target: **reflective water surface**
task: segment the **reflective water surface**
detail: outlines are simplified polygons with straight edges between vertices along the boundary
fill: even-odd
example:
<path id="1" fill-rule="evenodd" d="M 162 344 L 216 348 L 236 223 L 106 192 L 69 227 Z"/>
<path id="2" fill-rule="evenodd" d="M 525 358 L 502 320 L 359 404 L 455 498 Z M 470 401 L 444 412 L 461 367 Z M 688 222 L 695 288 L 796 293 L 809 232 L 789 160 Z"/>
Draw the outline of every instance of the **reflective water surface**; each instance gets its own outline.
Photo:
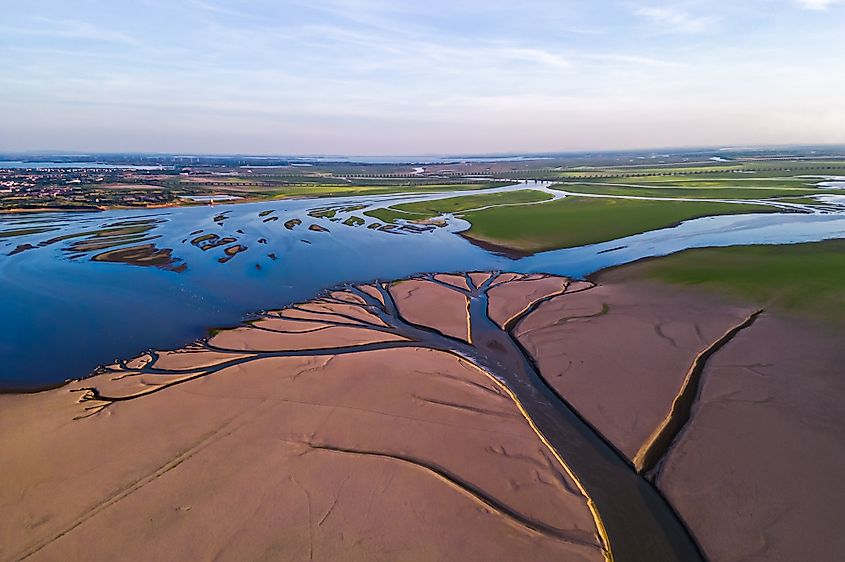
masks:
<path id="1" fill-rule="evenodd" d="M 442 225 L 384 225 L 363 212 L 401 202 L 456 196 L 450 193 L 297 200 L 146 210 L 116 210 L 97 213 L 35 213 L 0 215 L 0 390 L 30 390 L 43 388 L 89 374 L 96 366 L 152 348 L 174 348 L 206 334 L 209 328 L 235 324 L 251 311 L 279 307 L 314 296 L 318 291 L 341 283 L 399 278 L 425 271 L 507 270 L 584 276 L 602 268 L 693 247 L 804 242 L 845 237 L 845 216 L 842 212 L 810 213 L 785 212 L 715 217 L 690 221 L 678 226 L 599 244 L 555 251 L 514 259 L 485 250 L 457 235 L 468 223 L 450 216 Z M 499 190 L 533 188 L 564 196 L 539 182 Z"/>

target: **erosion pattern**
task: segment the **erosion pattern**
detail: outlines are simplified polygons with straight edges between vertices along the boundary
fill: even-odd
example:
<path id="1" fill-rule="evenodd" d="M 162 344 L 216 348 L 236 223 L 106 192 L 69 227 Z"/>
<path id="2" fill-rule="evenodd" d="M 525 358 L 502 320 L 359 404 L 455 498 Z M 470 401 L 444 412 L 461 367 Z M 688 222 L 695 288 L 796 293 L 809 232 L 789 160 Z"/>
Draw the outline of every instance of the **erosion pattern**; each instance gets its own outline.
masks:
<path id="1" fill-rule="evenodd" d="M 58 390 L 8 401 L 0 413 L 0 429 L 14 418 L 21 431 L 0 433 L 0 446 L 20 453 L 2 466 L 10 481 L 22 483 L 21 490 L 0 492 L 0 557 L 11 560 L 197 558 L 244 559 L 536 559 L 649 561 L 702 559 L 697 543 L 653 482 L 688 426 L 707 360 L 755 322 L 761 311 L 731 308 L 690 330 L 674 321 L 654 323 L 648 335 L 674 350 L 637 357 L 634 365 L 616 361 L 631 347 L 654 342 L 632 336 L 648 315 L 625 315 L 638 295 L 548 275 L 471 273 L 464 275 L 428 275 L 396 282 L 342 287 L 306 303 L 260 314 L 245 324 L 175 351 L 152 352 L 108 366 L 95 376 Z M 613 345 L 587 345 L 576 336 L 598 325 Z M 687 491 L 674 476 L 665 487 L 682 502 Z M 617 334 L 601 325 L 611 311 L 624 311 L 614 318 Z M 679 307 L 662 295 L 666 309 Z"/>

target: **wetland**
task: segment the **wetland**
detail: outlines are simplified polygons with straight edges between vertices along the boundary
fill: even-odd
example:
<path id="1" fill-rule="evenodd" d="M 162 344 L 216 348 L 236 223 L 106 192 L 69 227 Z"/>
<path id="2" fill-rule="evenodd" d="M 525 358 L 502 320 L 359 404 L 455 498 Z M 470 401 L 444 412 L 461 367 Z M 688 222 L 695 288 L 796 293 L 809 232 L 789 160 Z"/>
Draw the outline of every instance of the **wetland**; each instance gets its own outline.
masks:
<path id="1" fill-rule="evenodd" d="M 91 556 L 90 544 L 99 544 L 93 559 L 216 556 L 344 558 L 343 535 L 356 541 L 358 555 L 380 560 L 397 549 L 434 558 L 490 559 L 506 555 L 578 560 L 820 559 L 842 540 L 836 526 L 840 429 L 827 423 L 844 415 L 841 370 L 845 205 L 824 178 L 770 177 L 746 184 L 732 179 L 651 176 L 635 179 L 522 179 L 417 191 L 405 189 L 189 206 L 0 215 L 0 281 L 2 285 L 0 430 L 1 470 L 32 491 L 20 502 L 11 488 L 0 490 L 0 504 L 15 505 L 2 516 L 0 558 L 12 560 Z M 212 540 L 194 540 L 196 528 L 210 529 Z M 278 543 L 277 520 L 286 521 L 284 540 Z M 813 478 L 796 482 L 795 470 L 806 470 Z M 68 470 L 61 478 L 50 468 L 57 462 Z M 147 525 L 143 541 L 131 529 Z M 469 547 L 465 536 L 487 537 Z"/>

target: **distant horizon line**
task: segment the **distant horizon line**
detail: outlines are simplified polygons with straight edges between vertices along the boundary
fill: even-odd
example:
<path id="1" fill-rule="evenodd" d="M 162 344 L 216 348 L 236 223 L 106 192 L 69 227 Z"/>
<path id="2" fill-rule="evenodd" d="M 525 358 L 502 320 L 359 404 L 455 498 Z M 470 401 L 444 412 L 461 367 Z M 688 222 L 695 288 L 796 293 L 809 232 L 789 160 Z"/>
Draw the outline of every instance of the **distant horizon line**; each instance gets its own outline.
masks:
<path id="1" fill-rule="evenodd" d="M 0 156 L 74 156 L 78 157 L 134 155 L 141 156 L 164 156 L 190 158 L 205 158 L 226 157 L 230 158 L 293 159 L 303 160 L 316 159 L 324 160 L 335 158 L 408 158 L 415 157 L 438 158 L 505 158 L 509 157 L 524 158 L 546 158 L 569 155 L 642 153 L 714 151 L 725 152 L 757 151 L 790 149 L 801 150 L 823 149 L 828 150 L 845 149 L 845 143 L 829 143 L 803 144 L 765 144 L 665 146 L 622 149 L 581 149 L 538 151 L 455 152 L 387 153 L 358 154 L 354 153 L 281 153 L 162 151 L 127 150 L 121 151 L 87 151 L 54 149 L 0 150 Z"/>

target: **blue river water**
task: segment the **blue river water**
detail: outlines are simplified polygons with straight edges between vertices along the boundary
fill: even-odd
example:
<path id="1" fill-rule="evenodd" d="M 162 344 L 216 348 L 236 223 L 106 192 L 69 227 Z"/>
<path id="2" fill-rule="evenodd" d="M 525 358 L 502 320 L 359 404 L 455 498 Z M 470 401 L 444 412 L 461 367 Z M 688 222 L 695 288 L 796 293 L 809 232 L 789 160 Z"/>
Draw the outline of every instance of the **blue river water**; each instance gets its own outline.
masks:
<path id="1" fill-rule="evenodd" d="M 275 308 L 312 297 L 324 289 L 344 283 L 400 278 L 426 271 L 510 270 L 524 272 L 544 272 L 581 277 L 603 268 L 695 247 L 806 242 L 845 237 L 845 214 L 770 213 L 714 217 L 689 221 L 679 226 L 594 245 L 511 258 L 473 245 L 456 233 L 469 225 L 451 216 L 444 227 L 405 226 L 386 230 L 362 212 L 402 201 L 446 196 L 391 196 L 301 200 L 143 210 L 115 210 L 96 213 L 36 213 L 0 215 L 0 390 L 36 390 L 90 374 L 97 367 L 118 358 L 132 357 L 147 349 L 170 349 L 206 335 L 209 328 L 236 324 L 252 311 Z M 151 261 L 134 261 L 129 254 L 108 255 L 109 250 L 141 246 L 151 248 Z M 238 253 L 226 253 L 233 246 Z"/>

